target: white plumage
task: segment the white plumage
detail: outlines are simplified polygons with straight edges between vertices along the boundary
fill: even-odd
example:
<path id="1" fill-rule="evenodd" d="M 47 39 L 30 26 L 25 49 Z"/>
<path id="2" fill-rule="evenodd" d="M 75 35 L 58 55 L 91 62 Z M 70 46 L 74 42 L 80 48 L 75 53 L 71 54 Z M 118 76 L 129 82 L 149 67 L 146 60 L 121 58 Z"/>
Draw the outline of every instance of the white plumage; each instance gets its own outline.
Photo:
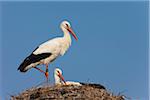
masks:
<path id="1" fill-rule="evenodd" d="M 101 89 L 107 89 L 102 85 L 101 84 L 89 83 L 78 82 L 70 81 L 65 81 L 65 80 L 62 74 L 62 70 L 58 68 L 57 67 L 54 71 L 55 85 L 69 85 L 82 86 L 88 86 Z"/>
<path id="2" fill-rule="evenodd" d="M 62 37 L 58 37 L 50 40 L 38 46 L 37 49 L 34 50 L 22 63 L 19 67 L 18 70 L 22 71 L 20 72 L 25 72 L 29 69 L 33 67 L 44 73 L 45 73 L 45 74 L 48 79 L 48 64 L 55 60 L 56 58 L 65 54 L 65 53 L 71 45 L 71 37 L 69 33 L 71 33 L 77 41 L 77 38 L 75 34 L 72 30 L 70 25 L 69 22 L 65 21 L 63 21 L 60 25 L 60 27 L 62 30 L 64 34 L 64 36 Z M 46 66 L 46 72 L 43 71 L 36 67 L 36 66 L 40 64 L 45 64 Z"/>
<path id="3" fill-rule="evenodd" d="M 82 84 L 78 82 L 70 81 L 65 81 L 63 75 L 62 74 L 62 70 L 58 68 L 57 67 L 54 71 L 54 72 L 55 85 L 73 85 L 82 86 Z"/>

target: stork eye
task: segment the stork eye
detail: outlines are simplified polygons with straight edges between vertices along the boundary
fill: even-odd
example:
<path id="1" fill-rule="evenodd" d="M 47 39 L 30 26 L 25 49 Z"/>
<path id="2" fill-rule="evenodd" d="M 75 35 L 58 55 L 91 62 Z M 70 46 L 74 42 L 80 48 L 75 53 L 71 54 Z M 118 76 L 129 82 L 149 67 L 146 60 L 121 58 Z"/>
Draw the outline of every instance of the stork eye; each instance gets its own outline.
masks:
<path id="1" fill-rule="evenodd" d="M 70 27 L 68 26 L 70 25 L 66 24 L 67 27 Z"/>
<path id="2" fill-rule="evenodd" d="M 57 73 L 60 73 L 58 70 Z"/>

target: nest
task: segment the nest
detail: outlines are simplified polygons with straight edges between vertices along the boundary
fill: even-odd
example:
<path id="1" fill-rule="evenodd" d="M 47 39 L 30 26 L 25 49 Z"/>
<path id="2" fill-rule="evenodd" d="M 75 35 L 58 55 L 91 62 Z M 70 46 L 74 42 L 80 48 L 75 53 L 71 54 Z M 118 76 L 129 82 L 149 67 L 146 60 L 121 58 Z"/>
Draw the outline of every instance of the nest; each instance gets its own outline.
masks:
<path id="1" fill-rule="evenodd" d="M 120 95 L 116 96 L 106 90 L 107 89 L 99 88 L 87 85 L 78 86 L 72 85 L 64 85 L 60 86 L 44 86 L 36 87 L 29 89 L 26 90 L 21 93 L 17 94 L 19 95 L 11 96 L 11 100 L 52 100 L 50 99 L 55 100 L 126 100 L 123 98 L 125 97 Z"/>

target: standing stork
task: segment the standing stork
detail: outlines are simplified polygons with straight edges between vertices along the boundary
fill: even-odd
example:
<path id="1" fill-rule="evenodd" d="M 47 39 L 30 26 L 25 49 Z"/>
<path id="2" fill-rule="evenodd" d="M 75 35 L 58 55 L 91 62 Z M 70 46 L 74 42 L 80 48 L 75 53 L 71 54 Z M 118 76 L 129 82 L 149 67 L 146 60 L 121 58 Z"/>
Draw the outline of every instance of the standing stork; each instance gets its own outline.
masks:
<path id="1" fill-rule="evenodd" d="M 77 41 L 78 39 L 76 35 L 71 28 L 71 26 L 69 22 L 65 21 L 63 21 L 60 25 L 61 30 L 63 31 L 64 35 L 63 37 L 59 37 L 49 40 L 46 42 L 40 45 L 26 58 L 25 59 L 18 68 L 19 71 L 20 69 L 20 72 L 25 72 L 31 68 L 34 68 L 45 74 L 47 80 L 48 82 L 48 75 L 49 77 L 48 68 L 48 64 L 54 61 L 57 57 L 62 56 L 63 56 L 68 49 L 71 45 L 71 37 L 69 33 L 71 33 L 72 37 L 73 36 Z M 44 64 L 46 66 L 46 70 L 45 72 L 42 70 L 36 67 L 37 65 L 41 65 L 39 64 Z"/>

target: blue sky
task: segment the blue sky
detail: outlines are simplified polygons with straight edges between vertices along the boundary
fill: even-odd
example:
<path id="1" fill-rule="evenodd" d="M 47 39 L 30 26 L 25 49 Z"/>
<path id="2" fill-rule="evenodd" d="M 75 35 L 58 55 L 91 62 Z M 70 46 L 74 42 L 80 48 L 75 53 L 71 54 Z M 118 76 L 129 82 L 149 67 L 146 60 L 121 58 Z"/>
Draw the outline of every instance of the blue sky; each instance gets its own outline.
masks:
<path id="1" fill-rule="evenodd" d="M 10 95 L 14 95 L 28 88 L 30 88 L 46 80 L 45 79 L 44 75 L 34 69 L 29 70 L 27 73 L 20 73 L 17 69 L 21 62 L 40 44 L 51 38 L 58 36 L 62 36 L 62 32 L 59 27 L 60 22 L 64 20 L 64 19 L 70 21 L 73 29 L 79 38 L 78 42 L 73 39 L 72 45 L 68 51 L 64 56 L 59 58 L 49 66 L 50 78 L 52 84 L 53 82 L 53 71 L 56 66 L 63 69 L 65 80 L 71 80 L 85 82 L 91 82 L 103 84 L 107 89 L 117 94 L 120 92 L 125 95 L 134 99 L 147 100 L 148 98 L 148 2 L 3 2 L 1 6 L 2 6 L 2 11 L 1 15 L 2 19 L 1 26 L 2 46 L 1 50 L 2 56 L 1 63 L 1 75 L 0 79 L 1 87 L 1 96 L 6 99 Z M 40 66 L 38 66 L 43 69 L 46 67 Z"/>

